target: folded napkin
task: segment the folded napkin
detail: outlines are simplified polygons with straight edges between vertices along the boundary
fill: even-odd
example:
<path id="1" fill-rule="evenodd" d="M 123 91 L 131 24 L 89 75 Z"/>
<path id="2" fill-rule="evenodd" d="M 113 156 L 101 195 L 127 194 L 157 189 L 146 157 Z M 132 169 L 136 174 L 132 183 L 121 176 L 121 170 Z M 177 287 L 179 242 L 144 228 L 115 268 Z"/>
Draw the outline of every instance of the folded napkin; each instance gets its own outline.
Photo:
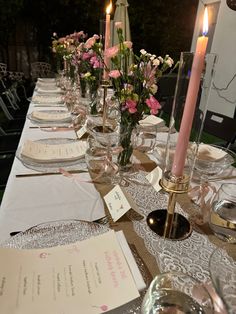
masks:
<path id="1" fill-rule="evenodd" d="M 51 104 L 55 104 L 62 103 L 64 102 L 61 97 L 62 96 L 55 95 L 55 96 L 39 95 L 34 95 L 32 98 L 32 102 L 37 103 L 44 103 L 45 105 L 50 103 Z"/>
<path id="2" fill-rule="evenodd" d="M 62 93 L 62 90 L 59 88 L 55 86 L 55 88 L 51 86 L 46 88 L 42 86 L 41 85 L 38 89 L 37 87 L 37 93 L 42 94 L 52 94 L 56 93 L 56 94 L 60 93 L 58 94 Z"/>
<path id="3" fill-rule="evenodd" d="M 38 120 L 47 121 L 71 121 L 71 116 L 69 112 L 63 111 L 60 112 L 56 111 L 34 111 L 31 113 L 31 117 Z"/>
<path id="4" fill-rule="evenodd" d="M 219 148 L 215 147 L 214 146 L 201 143 L 199 146 L 198 152 L 197 159 L 202 160 L 217 161 L 225 157 L 226 153 L 225 151 Z"/>
<path id="5" fill-rule="evenodd" d="M 55 78 L 38 78 L 38 82 L 48 82 L 46 83 L 52 82 L 56 82 Z"/>
<path id="6" fill-rule="evenodd" d="M 164 126 L 165 126 L 165 121 L 162 119 L 153 115 L 148 115 L 147 117 L 142 120 L 139 121 L 139 123 L 141 126 L 145 126 L 154 125 L 159 127 Z"/>
<path id="7" fill-rule="evenodd" d="M 35 161 L 44 163 L 51 162 L 56 162 L 71 161 L 75 160 L 84 156 L 87 148 L 87 145 L 85 141 L 73 141 L 69 143 L 61 144 L 47 144 L 37 141 L 27 140 L 23 145 L 21 151 L 21 155 L 28 158 L 35 160 Z"/>

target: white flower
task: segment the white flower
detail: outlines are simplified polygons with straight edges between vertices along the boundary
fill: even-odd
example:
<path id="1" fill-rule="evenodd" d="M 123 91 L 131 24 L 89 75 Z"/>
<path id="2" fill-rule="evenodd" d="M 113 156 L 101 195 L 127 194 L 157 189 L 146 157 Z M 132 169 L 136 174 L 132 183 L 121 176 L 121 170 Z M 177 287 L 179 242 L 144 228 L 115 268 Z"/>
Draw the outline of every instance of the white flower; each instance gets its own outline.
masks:
<path id="1" fill-rule="evenodd" d="M 146 56 L 150 58 L 152 55 L 150 53 L 146 53 Z"/>
<path id="2" fill-rule="evenodd" d="M 150 59 L 152 61 L 156 58 L 153 56 L 151 56 Z"/>
<path id="3" fill-rule="evenodd" d="M 155 66 L 159 66 L 160 64 L 160 60 L 158 59 L 154 59 L 153 62 L 154 67 Z"/>
<path id="4" fill-rule="evenodd" d="M 158 89 L 157 85 L 156 84 L 152 84 L 154 85 L 151 85 L 150 90 L 153 95 L 156 94 L 156 93 Z"/>
<path id="5" fill-rule="evenodd" d="M 172 58 L 168 57 L 167 61 L 166 59 L 165 62 L 170 68 L 174 63 L 174 62 Z"/>
<path id="6" fill-rule="evenodd" d="M 160 55 L 158 58 L 158 61 L 159 59 L 162 64 L 164 60 L 163 59 Z"/>
<path id="7" fill-rule="evenodd" d="M 84 74 L 84 78 L 87 78 L 91 76 L 91 74 L 92 73 L 88 72 Z"/>
<path id="8" fill-rule="evenodd" d="M 141 49 L 140 52 L 142 55 L 146 55 L 147 53 L 147 51 L 143 49 Z"/>

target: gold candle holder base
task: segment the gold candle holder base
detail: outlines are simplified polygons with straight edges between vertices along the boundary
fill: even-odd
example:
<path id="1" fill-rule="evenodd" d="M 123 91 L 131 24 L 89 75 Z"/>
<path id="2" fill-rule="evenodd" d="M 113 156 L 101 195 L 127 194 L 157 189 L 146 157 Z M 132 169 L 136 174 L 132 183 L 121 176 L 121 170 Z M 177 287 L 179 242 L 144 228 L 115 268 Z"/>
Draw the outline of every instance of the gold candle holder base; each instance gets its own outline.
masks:
<path id="1" fill-rule="evenodd" d="M 174 176 L 169 172 L 165 172 L 161 180 L 160 184 L 163 189 L 169 193 L 169 198 L 167 210 L 163 209 L 154 211 L 149 214 L 147 218 L 147 223 L 151 230 L 152 230 L 157 234 L 162 237 L 173 240 L 182 240 L 186 238 L 191 234 L 192 230 L 191 224 L 189 222 L 184 216 L 175 212 L 176 198 L 178 194 L 187 193 L 189 186 L 189 176 L 185 175 L 178 177 Z"/>
<path id="2" fill-rule="evenodd" d="M 166 209 L 162 209 L 160 210 L 156 210 L 151 212 L 147 217 L 147 223 L 151 230 L 153 231 L 161 237 L 167 238 L 171 240 L 181 240 L 185 239 L 191 234 L 192 230 L 191 226 L 189 222 L 185 217 L 180 214 L 176 213 L 174 213 L 171 231 L 171 233 L 167 236 L 165 230 L 166 223 L 167 217 L 167 211 Z"/>

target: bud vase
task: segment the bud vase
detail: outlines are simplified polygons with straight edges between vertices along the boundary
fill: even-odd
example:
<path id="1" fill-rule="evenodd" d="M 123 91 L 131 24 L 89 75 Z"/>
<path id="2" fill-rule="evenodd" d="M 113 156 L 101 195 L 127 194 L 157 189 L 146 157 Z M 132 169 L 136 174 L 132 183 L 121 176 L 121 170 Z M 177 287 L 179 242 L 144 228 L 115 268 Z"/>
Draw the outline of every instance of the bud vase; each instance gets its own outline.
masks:
<path id="1" fill-rule="evenodd" d="M 129 171 L 132 166 L 131 157 L 133 153 L 133 147 L 134 145 L 133 140 L 134 142 L 133 132 L 135 128 L 136 124 L 131 122 L 123 121 L 122 117 L 121 116 L 120 133 L 120 146 L 122 147 L 122 151 L 120 153 L 118 157 L 118 164 L 121 171 Z"/>

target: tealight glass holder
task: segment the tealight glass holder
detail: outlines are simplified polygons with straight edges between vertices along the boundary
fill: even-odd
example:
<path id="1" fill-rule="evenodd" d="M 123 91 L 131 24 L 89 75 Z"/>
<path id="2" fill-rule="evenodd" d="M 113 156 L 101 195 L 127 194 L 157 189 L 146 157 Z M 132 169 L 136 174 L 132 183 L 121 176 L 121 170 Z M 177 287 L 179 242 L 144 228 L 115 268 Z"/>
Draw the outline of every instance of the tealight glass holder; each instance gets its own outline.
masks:
<path id="1" fill-rule="evenodd" d="M 188 52 L 182 52 L 181 54 L 174 97 L 166 100 L 167 104 L 173 101 L 171 113 L 165 109 L 165 103 L 162 109 L 167 120 L 169 120 L 169 130 L 164 153 L 165 157 L 162 163 L 163 175 L 160 184 L 163 190 L 169 194 L 167 209 L 158 209 L 150 213 L 147 218 L 147 223 L 152 230 L 160 236 L 172 240 L 180 240 L 189 236 L 192 230 L 191 226 L 187 218 L 179 213 L 175 210 L 177 196 L 188 192 L 191 179 L 194 167 L 195 160 L 188 162 L 187 154 L 190 146 L 191 152 L 197 153 L 208 105 L 215 65 L 217 59 L 215 54 L 206 54 L 203 63 L 203 69 L 200 74 L 200 84 L 192 84 L 194 73 L 194 53 Z M 194 97 L 189 97 L 190 92 L 195 95 L 196 102 L 191 100 Z M 183 126 L 187 126 L 188 132 L 182 132 Z M 174 155 L 173 154 L 173 146 L 175 146 Z M 177 143 L 172 143 L 174 138 Z M 187 112 L 189 117 L 186 121 Z M 191 103 L 189 107 L 189 98 Z"/>

